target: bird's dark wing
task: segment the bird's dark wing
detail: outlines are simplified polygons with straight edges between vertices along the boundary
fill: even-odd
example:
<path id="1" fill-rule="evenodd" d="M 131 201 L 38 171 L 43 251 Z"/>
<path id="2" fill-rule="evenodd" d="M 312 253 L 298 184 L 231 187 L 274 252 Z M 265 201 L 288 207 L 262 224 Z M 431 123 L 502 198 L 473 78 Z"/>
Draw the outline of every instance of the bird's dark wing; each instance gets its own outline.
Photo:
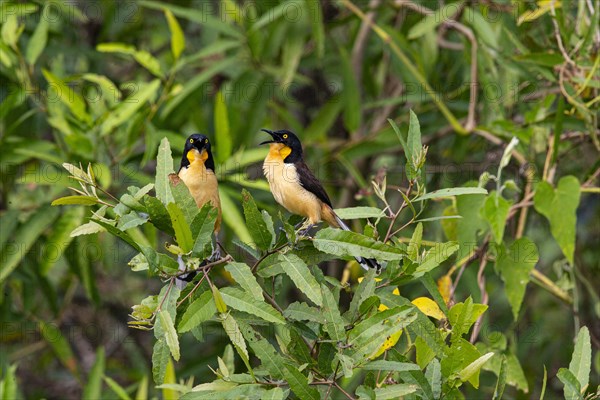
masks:
<path id="1" fill-rule="evenodd" d="M 333 208 L 331 201 L 325 190 L 322 185 L 319 181 L 310 170 L 306 164 L 302 161 L 294 164 L 300 181 L 301 186 L 315 195 L 323 202 L 329 206 Z"/>

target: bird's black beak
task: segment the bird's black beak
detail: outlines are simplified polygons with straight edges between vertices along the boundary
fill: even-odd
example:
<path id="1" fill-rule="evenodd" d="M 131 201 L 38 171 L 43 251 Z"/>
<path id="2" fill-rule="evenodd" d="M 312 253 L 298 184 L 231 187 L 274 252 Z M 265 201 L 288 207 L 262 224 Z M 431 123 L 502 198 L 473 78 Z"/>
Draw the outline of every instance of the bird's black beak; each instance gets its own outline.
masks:
<path id="1" fill-rule="evenodd" d="M 262 145 L 272 143 L 277 143 L 281 141 L 281 139 L 277 133 L 269 130 L 267 129 L 261 129 L 261 131 L 265 132 L 271 135 L 273 139 L 274 140 L 265 141 L 260 143 L 260 145 Z"/>

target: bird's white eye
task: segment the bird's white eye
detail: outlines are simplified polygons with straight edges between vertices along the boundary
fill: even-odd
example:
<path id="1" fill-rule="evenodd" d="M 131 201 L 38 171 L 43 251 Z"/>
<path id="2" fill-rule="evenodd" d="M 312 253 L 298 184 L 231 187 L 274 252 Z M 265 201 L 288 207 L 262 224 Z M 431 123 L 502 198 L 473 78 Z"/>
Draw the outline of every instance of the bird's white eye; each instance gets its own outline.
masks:
<path id="1" fill-rule="evenodd" d="M 284 134 L 283 137 L 285 139 L 289 138 L 288 137 L 288 134 Z"/>
<path id="2" fill-rule="evenodd" d="M 190 144 L 191 143 L 194 143 L 194 139 L 190 138 L 192 139 L 189 139 Z"/>

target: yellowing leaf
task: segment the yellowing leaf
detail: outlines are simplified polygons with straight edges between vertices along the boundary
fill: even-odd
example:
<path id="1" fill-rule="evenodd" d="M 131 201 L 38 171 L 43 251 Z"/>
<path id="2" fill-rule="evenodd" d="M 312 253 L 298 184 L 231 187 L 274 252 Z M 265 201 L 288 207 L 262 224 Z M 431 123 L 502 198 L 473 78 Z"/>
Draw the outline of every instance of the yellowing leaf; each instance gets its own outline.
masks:
<path id="1" fill-rule="evenodd" d="M 438 287 L 438 291 L 439 291 L 443 299 L 447 306 L 449 304 L 451 295 L 452 281 L 450 277 L 451 276 L 445 275 L 440 278 L 439 278 L 437 283 Z"/>
<path id="2" fill-rule="evenodd" d="M 434 318 L 439 320 L 446 319 L 444 314 L 439 307 L 436 302 L 429 298 L 425 297 L 420 297 L 413 300 L 412 303 L 422 312 L 426 315 Z"/>
<path id="3" fill-rule="evenodd" d="M 547 13 L 552 9 L 552 0 L 538 0 L 537 2 L 538 8 L 534 10 L 528 10 L 521 14 L 518 19 L 517 24 L 520 25 L 524 22 L 530 22 L 535 20 Z M 561 8 L 562 5 L 560 0 L 556 0 L 554 3 L 554 9 Z"/>
<path id="4" fill-rule="evenodd" d="M 386 351 L 393 347 L 398 341 L 403 331 L 401 330 L 397 332 L 388 337 L 387 338 L 383 344 L 376 353 L 375 353 L 371 356 L 368 358 L 374 359 L 378 357 Z"/>

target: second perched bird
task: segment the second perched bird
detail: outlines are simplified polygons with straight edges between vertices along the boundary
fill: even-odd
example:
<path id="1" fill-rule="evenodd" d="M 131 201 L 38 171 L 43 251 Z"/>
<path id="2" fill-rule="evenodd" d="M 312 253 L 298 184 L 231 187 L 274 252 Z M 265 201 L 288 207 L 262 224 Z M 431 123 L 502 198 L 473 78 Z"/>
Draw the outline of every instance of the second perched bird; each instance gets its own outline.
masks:
<path id="1" fill-rule="evenodd" d="M 271 135 L 273 140 L 262 142 L 261 144 L 270 144 L 270 150 L 263 164 L 263 171 L 269 183 L 270 189 L 276 201 L 292 213 L 308 218 L 310 224 L 315 225 L 323 220 L 331 226 L 349 231 L 350 229 L 335 213 L 330 199 L 324 188 L 305 163 L 303 159 L 303 152 L 301 142 L 295 134 L 288 130 L 271 131 L 266 129 L 261 130 Z M 380 270 L 381 266 L 376 260 L 360 257 L 355 258 L 363 268 L 374 268 Z"/>
<path id="2" fill-rule="evenodd" d="M 205 136 L 200 134 L 193 134 L 188 137 L 185 145 L 178 175 L 188 188 L 199 209 L 209 202 L 218 210 L 218 215 L 214 228 L 215 238 L 218 234 L 220 229 L 221 219 L 221 207 L 218 186 L 218 182 L 215 173 L 215 166 L 211 150 L 210 140 Z M 178 277 L 177 285 L 181 289 L 185 286 L 185 282 L 191 282 L 196 275 L 196 271 Z M 218 243 L 212 257 L 219 258 Z M 185 266 L 180 266 L 180 270 L 185 270 Z M 208 262 L 204 259 L 203 263 Z"/>
<path id="3" fill-rule="evenodd" d="M 217 179 L 215 173 L 215 166 L 211 150 L 211 146 L 209 140 L 205 135 L 197 134 L 192 134 L 186 141 L 178 175 L 183 181 L 188 188 L 198 207 L 200 208 L 209 201 L 218 211 L 218 216 L 215 225 L 215 234 L 219 233 L 221 221 L 221 207 Z"/>

